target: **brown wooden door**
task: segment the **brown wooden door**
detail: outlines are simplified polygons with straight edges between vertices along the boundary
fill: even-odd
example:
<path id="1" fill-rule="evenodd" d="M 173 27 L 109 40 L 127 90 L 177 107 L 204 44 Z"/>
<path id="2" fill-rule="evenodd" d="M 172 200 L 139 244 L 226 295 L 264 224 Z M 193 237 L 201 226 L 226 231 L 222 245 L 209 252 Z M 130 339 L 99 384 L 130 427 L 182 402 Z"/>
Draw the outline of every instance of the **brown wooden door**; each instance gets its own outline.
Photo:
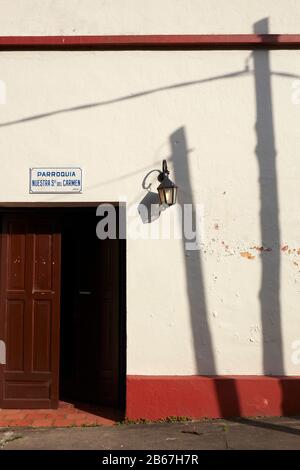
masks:
<path id="1" fill-rule="evenodd" d="M 76 228 L 74 236 L 74 217 L 68 226 L 66 222 L 62 233 L 62 297 L 61 320 L 62 331 L 61 338 L 61 390 L 63 399 L 100 405 L 119 406 L 119 307 L 118 240 L 99 240 L 96 235 L 96 225 L 97 221 L 94 210 L 92 215 L 88 216 L 81 214 L 77 219 Z"/>
<path id="2" fill-rule="evenodd" d="M 6 364 L 0 368 L 0 408 L 55 408 L 58 404 L 59 328 L 60 266 L 60 234 L 57 230 L 54 222 L 42 215 L 36 214 L 10 214 L 3 217 L 1 240 L 1 275 L 0 338 L 6 342 Z"/>

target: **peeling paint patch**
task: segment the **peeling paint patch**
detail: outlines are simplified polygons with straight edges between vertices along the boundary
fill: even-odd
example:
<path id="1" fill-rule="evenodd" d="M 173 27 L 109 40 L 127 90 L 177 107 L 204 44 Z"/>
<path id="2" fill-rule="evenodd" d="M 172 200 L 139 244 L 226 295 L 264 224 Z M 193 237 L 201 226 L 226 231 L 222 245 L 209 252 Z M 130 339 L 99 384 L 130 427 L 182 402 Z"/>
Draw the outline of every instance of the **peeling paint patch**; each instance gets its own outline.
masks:
<path id="1" fill-rule="evenodd" d="M 289 245 L 283 245 L 285 246 L 281 247 L 281 251 L 285 252 L 286 251 L 287 251 L 289 247 L 287 246 Z"/>
<path id="2" fill-rule="evenodd" d="M 253 255 L 249 252 L 240 252 L 240 254 L 241 256 L 251 260 L 255 259 L 255 256 Z"/>
<path id="3" fill-rule="evenodd" d="M 272 248 L 268 247 L 266 248 L 262 246 L 254 246 L 250 248 L 253 249 L 254 249 L 261 252 L 271 252 L 272 250 Z"/>
<path id="4" fill-rule="evenodd" d="M 222 244 L 225 248 L 227 251 L 229 249 L 229 245 L 225 244 L 224 240 L 223 242 L 222 240 Z"/>

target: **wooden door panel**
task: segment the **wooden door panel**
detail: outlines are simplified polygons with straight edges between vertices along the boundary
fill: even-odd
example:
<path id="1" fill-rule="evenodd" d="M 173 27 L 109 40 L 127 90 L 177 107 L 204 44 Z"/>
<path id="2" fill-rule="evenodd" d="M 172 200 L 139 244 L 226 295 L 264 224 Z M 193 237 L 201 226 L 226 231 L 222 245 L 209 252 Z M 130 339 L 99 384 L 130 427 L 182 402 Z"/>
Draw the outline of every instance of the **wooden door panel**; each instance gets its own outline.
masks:
<path id="1" fill-rule="evenodd" d="M 58 403 L 58 369 L 59 347 L 59 308 L 60 286 L 60 234 L 57 229 L 54 222 L 39 215 L 29 214 L 25 215 L 6 215 L 3 219 L 3 227 L 1 237 L 1 275 L 0 338 L 4 340 L 6 344 L 7 358 L 6 365 L 0 369 L 0 381 L 2 385 L 0 389 L 0 407 L 7 408 L 45 408 L 56 407 Z"/>
<path id="2" fill-rule="evenodd" d="M 33 291 L 51 291 L 52 287 L 52 259 L 53 255 L 52 250 L 52 237 L 51 233 L 42 233 L 37 236 L 36 234 L 33 234 L 33 260 L 34 272 Z M 47 231 L 50 231 L 51 227 L 48 227 Z"/>
<path id="3" fill-rule="evenodd" d="M 4 243 L 6 242 L 6 246 L 4 248 L 7 254 L 6 266 L 7 272 L 7 285 L 5 289 L 15 291 L 25 291 L 25 263 L 26 255 L 25 257 L 26 237 L 26 222 L 15 220 L 10 220 L 8 223 L 8 231 L 6 239 Z"/>
<path id="4" fill-rule="evenodd" d="M 27 382 L 22 381 L 21 379 L 12 381 L 6 380 L 5 385 L 4 391 L 5 397 L 9 397 L 4 401 L 4 405 L 6 404 L 6 400 L 8 405 L 14 404 L 19 407 L 18 402 L 21 408 L 27 407 L 28 402 L 28 408 L 33 408 L 32 403 L 35 399 L 37 401 L 37 405 L 42 408 L 49 399 L 49 381 L 41 381 L 43 380 L 33 381 L 29 378 Z M 10 408 L 12 406 L 6 406 Z"/>
<path id="5" fill-rule="evenodd" d="M 33 305 L 33 371 L 46 372 L 51 372 L 51 334 L 52 312 L 52 307 L 51 300 L 34 300 Z"/>
<path id="6" fill-rule="evenodd" d="M 24 327 L 25 305 L 24 300 L 11 300 L 7 299 L 6 304 L 6 371 L 24 371 Z"/>
<path id="7" fill-rule="evenodd" d="M 107 239 L 98 245 L 100 249 L 101 268 L 99 282 L 100 286 L 101 298 L 100 306 L 101 312 L 100 316 L 101 320 L 100 329 L 101 333 L 100 350 L 99 352 L 101 360 L 100 362 L 99 385 L 102 391 L 103 402 L 109 405 L 116 405 L 118 401 L 119 373 L 119 272 L 119 268 L 118 264 L 119 258 L 119 240 Z"/>

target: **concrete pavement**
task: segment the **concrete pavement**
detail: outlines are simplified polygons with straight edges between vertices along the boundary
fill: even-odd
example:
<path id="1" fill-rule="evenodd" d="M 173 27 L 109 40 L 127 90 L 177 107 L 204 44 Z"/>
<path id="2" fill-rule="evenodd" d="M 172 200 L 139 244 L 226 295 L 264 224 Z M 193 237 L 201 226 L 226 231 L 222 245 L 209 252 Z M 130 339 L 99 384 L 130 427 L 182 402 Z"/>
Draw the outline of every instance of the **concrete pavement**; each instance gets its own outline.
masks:
<path id="1" fill-rule="evenodd" d="M 111 426 L 56 428 L 18 428 L 0 429 L 0 448 L 11 450 L 15 449 L 66 450 L 72 449 L 83 450 L 189 450 L 248 449 L 300 449 L 300 418 L 255 418 L 231 420 L 215 420 L 166 423 L 140 424 L 126 424 Z"/>

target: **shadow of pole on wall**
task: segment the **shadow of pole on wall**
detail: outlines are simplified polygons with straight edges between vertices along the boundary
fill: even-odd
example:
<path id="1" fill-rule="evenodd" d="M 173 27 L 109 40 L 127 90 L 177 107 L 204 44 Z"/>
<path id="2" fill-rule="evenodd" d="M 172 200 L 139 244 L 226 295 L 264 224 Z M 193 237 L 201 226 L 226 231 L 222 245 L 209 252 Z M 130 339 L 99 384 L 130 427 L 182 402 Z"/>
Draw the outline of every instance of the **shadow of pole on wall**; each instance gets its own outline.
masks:
<path id="1" fill-rule="evenodd" d="M 205 288 L 200 250 L 195 250 L 187 251 L 186 248 L 187 239 L 183 236 L 182 243 L 185 268 L 186 284 L 191 324 L 196 365 L 198 374 L 214 376 L 217 374 L 215 356 L 208 318 L 205 294 Z M 185 204 L 190 204 L 192 208 L 191 212 L 194 225 L 196 218 L 195 203 L 191 179 L 188 156 L 188 150 L 186 136 L 184 127 L 180 127 L 170 136 L 171 154 L 171 160 L 173 164 L 175 180 L 179 188 L 178 195 L 178 202 L 183 210 Z M 220 415 L 225 416 L 240 416 L 240 409 L 238 395 L 235 384 L 234 378 L 219 377 L 215 378 L 214 383 L 216 400 Z M 207 397 L 209 403 L 212 401 L 212 397 Z"/>
<path id="2" fill-rule="evenodd" d="M 256 131 L 257 139 L 256 154 L 259 171 L 260 213 L 261 241 L 263 248 L 269 248 L 273 251 L 261 251 L 261 265 L 262 269 L 260 295 L 263 350 L 263 372 L 267 375 L 284 375 L 284 367 L 281 322 L 280 291 L 280 237 L 279 202 L 276 163 L 276 154 L 274 128 L 272 104 L 272 97 L 270 67 L 270 54 L 268 50 L 256 50 L 253 54 L 256 109 Z M 264 18 L 253 25 L 255 34 L 268 33 L 268 19 Z"/>
<path id="3" fill-rule="evenodd" d="M 283 415 L 291 415 L 298 413 L 300 388 L 299 382 L 284 376 L 285 372 L 283 349 L 281 311 L 281 304 L 280 300 L 281 290 L 280 280 L 281 272 L 281 263 L 280 259 L 281 249 L 281 241 L 279 211 L 278 178 L 277 179 L 275 138 L 272 105 L 271 73 L 270 66 L 270 54 L 268 50 L 254 51 L 254 72 L 257 115 L 256 126 L 257 142 L 256 153 L 259 169 L 260 193 L 261 206 L 260 215 L 262 246 L 272 246 L 272 252 L 262 252 L 261 258 L 262 268 L 262 276 L 260 294 L 262 330 L 263 342 L 263 370 L 265 375 L 271 375 L 276 374 L 279 378 L 281 394 L 281 408 L 279 412 Z M 266 18 L 254 24 L 254 30 L 255 34 L 268 33 L 268 19 Z"/>

